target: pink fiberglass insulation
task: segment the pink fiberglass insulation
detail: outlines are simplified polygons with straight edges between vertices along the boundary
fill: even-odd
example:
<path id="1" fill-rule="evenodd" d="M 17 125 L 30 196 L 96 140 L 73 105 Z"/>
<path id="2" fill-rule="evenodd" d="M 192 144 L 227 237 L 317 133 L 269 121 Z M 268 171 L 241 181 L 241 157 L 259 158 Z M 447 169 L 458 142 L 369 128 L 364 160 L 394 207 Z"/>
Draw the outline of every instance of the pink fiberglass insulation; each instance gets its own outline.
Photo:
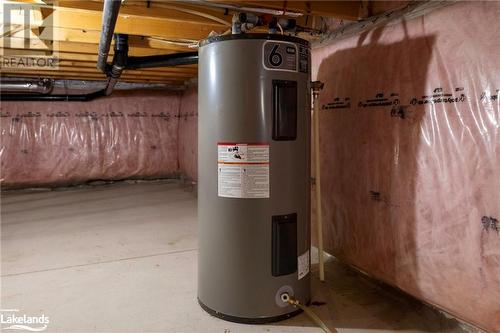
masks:
<path id="1" fill-rule="evenodd" d="M 313 50 L 313 77 L 326 85 L 320 96 L 320 130 L 323 212 L 326 249 L 345 261 L 358 267 L 364 271 L 490 332 L 500 332 L 500 42 L 500 2 L 460 2 L 411 20 L 379 28 L 354 37 L 335 41 Z"/>
<path id="2" fill-rule="evenodd" d="M 197 179 L 197 140 L 198 114 L 197 109 L 198 103 L 197 86 L 192 86 L 182 96 L 181 101 L 179 123 L 179 133 L 178 137 L 179 143 L 179 166 L 180 170 L 188 179 L 195 180 Z"/>
<path id="3" fill-rule="evenodd" d="M 2 188 L 69 184 L 98 179 L 112 179 L 166 177 L 174 175 L 178 170 L 177 145 L 178 116 L 180 101 L 180 94 L 160 92 L 117 92 L 111 96 L 88 102 L 1 102 L 1 142 L 0 151 Z"/>

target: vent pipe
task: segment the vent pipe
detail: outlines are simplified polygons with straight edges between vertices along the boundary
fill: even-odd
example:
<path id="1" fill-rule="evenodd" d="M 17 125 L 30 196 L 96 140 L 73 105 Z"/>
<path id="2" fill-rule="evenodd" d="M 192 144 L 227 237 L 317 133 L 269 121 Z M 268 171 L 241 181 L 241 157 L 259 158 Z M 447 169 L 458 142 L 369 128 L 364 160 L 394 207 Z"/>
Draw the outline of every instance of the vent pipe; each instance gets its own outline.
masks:
<path id="1" fill-rule="evenodd" d="M 126 66 L 128 57 L 128 35 L 124 34 L 115 34 L 114 55 L 112 64 L 108 74 L 108 82 L 107 86 L 105 90 L 105 95 L 110 95 L 119 79 L 123 71 Z"/>
<path id="2" fill-rule="evenodd" d="M 104 0 L 103 10 L 102 23 L 101 35 L 99 43 L 98 51 L 97 68 L 104 72 L 106 68 L 106 64 L 115 27 L 121 3 L 121 0 Z"/>

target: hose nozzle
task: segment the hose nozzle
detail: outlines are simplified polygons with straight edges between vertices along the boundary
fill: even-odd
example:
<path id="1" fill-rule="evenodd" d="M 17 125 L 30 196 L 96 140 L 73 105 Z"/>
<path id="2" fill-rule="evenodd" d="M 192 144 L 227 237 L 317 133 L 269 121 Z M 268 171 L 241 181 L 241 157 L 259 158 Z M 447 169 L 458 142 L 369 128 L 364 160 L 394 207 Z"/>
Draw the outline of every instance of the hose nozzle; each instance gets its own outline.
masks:
<path id="1" fill-rule="evenodd" d="M 299 308 L 305 312 L 319 327 L 323 329 L 325 333 L 332 333 L 332 329 L 331 331 L 322 320 L 313 312 L 308 308 L 303 305 L 296 299 L 292 296 L 285 292 L 286 293 L 281 294 L 280 297 L 283 302 Z M 338 332 L 335 329 L 334 332 Z"/>

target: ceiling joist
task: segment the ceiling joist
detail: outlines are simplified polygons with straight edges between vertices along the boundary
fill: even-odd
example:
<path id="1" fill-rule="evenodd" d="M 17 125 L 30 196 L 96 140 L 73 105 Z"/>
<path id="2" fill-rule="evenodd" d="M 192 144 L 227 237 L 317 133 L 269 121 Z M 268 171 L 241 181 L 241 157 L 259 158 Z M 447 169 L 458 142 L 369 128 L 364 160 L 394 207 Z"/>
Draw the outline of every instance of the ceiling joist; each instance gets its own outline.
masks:
<path id="1" fill-rule="evenodd" d="M 115 32 L 129 35 L 129 56 L 158 55 L 194 51 L 198 41 L 208 37 L 210 33 L 224 34 L 231 26 L 232 15 L 244 7 L 257 12 L 262 9 L 274 11 L 284 11 L 296 13 L 297 24 L 309 28 L 314 27 L 315 17 L 333 17 L 346 20 L 357 20 L 361 1 L 232 1 L 228 0 L 192 1 L 122 0 Z M 4 0 L 10 11 L 7 15 L 0 14 L 5 20 L 0 41 L 0 53 L 4 56 L 19 54 L 30 57 L 50 55 L 52 50 L 58 51 L 52 55 L 58 58 L 58 67 L 52 70 L 41 68 L 10 68 L 2 63 L 2 76 L 43 77 L 105 80 L 107 76 L 96 69 L 97 55 L 101 32 L 103 0 L 84 1 L 62 0 Z M 163 82 L 181 84 L 197 76 L 197 65 L 186 66 L 125 70 L 119 80 L 131 82 Z M 29 26 L 26 26 L 26 13 L 23 9 L 29 9 Z M 107 62 L 112 62 L 113 52 L 112 45 Z"/>

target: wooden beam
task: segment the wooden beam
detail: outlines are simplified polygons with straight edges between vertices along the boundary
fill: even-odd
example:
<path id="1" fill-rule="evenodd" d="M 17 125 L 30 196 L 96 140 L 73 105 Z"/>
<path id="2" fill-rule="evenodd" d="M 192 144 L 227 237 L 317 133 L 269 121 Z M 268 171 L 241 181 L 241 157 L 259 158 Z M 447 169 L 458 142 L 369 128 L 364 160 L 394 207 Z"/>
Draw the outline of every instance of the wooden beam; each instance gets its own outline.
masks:
<path id="1" fill-rule="evenodd" d="M 60 60 L 60 63 L 64 64 L 70 62 L 74 63 L 75 66 L 81 66 L 77 63 L 86 63 L 81 67 L 88 67 L 90 66 L 95 67 L 97 59 L 97 55 L 95 54 L 71 53 L 69 52 L 60 52 L 56 54 L 56 58 Z M 160 67 L 156 68 L 144 69 L 146 71 L 156 72 L 159 71 L 168 72 L 172 72 L 189 73 L 195 75 L 197 74 L 197 65 L 183 65 L 185 66 L 165 67 Z M 44 50 L 23 50 L 23 55 L 28 56 L 41 56 L 46 55 Z M 9 55 L 15 55 L 19 53 L 14 49 L 1 49 L 0 53 L 7 56 Z"/>
<path id="2" fill-rule="evenodd" d="M 176 82 L 161 80 L 137 79 L 130 79 L 128 78 L 120 80 L 120 82 L 144 83 L 159 83 L 172 85 L 183 86 L 185 82 Z M 42 78 L 47 78 L 67 80 L 78 80 L 99 81 L 103 81 L 93 77 L 85 77 L 79 76 L 75 77 L 69 76 L 45 76 Z M 37 79 L 41 76 L 32 75 L 28 74 L 16 75 L 7 74 L 7 75 L 2 74 L 2 77 L 30 78 Z"/>
<path id="3" fill-rule="evenodd" d="M 95 63 L 97 60 L 97 55 L 93 54 L 76 53 L 64 52 L 57 52 L 57 58 L 62 60 L 81 61 L 90 61 Z M 40 50 L 22 50 L 23 56 L 38 56 L 45 55 L 49 56 L 51 54 L 46 51 Z M 7 49 L 3 49 L 3 55 L 18 55 L 19 53 L 14 49 L 11 48 Z M 108 58 L 111 62 L 112 57 Z"/>
<path id="4" fill-rule="evenodd" d="M 213 2 L 225 4 L 224 3 L 240 6 L 266 8 L 277 10 L 287 10 L 312 15 L 330 17 L 349 20 L 357 20 L 359 11 L 360 1 L 355 0 L 349 1 L 249 1 L 217 0 Z"/>
<path id="5" fill-rule="evenodd" d="M 55 57 L 62 60 L 79 61 L 83 61 L 92 62 L 96 63 L 97 59 L 97 54 L 80 53 L 64 52 L 58 52 Z M 47 51 L 41 50 L 27 50 L 22 50 L 23 55 L 28 56 L 32 56 L 51 55 Z M 20 53 L 15 51 L 16 49 L 11 48 L 7 49 L 3 49 L 3 55 L 15 55 Z M 112 56 L 107 59 L 111 62 L 112 60 Z"/>
<path id="6" fill-rule="evenodd" d="M 195 65 L 185 65 L 181 66 L 169 67 L 147 68 L 144 68 L 140 71 L 149 72 L 159 72 L 176 73 L 180 73 L 189 74 L 192 76 L 197 76 L 198 71 Z M 59 66 L 71 67 L 84 68 L 91 68 L 96 69 L 95 62 L 71 61 L 60 61 Z"/>
<path id="7" fill-rule="evenodd" d="M 42 73 L 34 74 L 36 73 L 17 72 L 13 73 L 9 72 L 2 72 L 1 76 L 10 77 L 20 77 L 43 78 L 65 79 L 86 80 L 98 80 L 103 81 L 107 80 L 106 77 L 97 75 L 90 74 L 86 74 L 71 72 L 58 72 L 54 73 L 50 71 L 46 73 Z M 127 82 L 159 82 L 175 84 L 184 84 L 185 80 L 176 80 L 168 78 L 148 77 L 143 77 L 125 76 L 120 78 L 120 81 Z"/>
<path id="8" fill-rule="evenodd" d="M 2 73 L 28 73 L 36 75 L 54 75 L 66 73 L 71 73 L 75 75 L 81 74 L 79 75 L 94 76 L 99 77 L 106 78 L 105 74 L 98 71 L 93 71 L 92 69 L 84 68 L 61 67 L 57 70 L 38 70 L 34 71 L 29 69 L 7 68 L 2 68 Z M 174 73 L 176 74 L 168 73 L 147 73 L 128 70 L 123 73 L 121 77 L 149 78 L 167 78 L 173 80 L 179 80 L 181 81 L 192 78 L 193 76 L 184 74 Z"/>
<path id="9" fill-rule="evenodd" d="M 82 53 L 91 54 L 97 54 L 98 44 L 83 43 L 79 42 L 57 41 L 34 39 L 29 39 L 8 37 L 0 38 L 0 48 L 4 48 L 8 47 L 14 49 L 43 50 L 49 50 L 54 49 L 60 52 Z M 135 46 L 133 43 L 129 48 L 129 56 L 144 56 L 151 55 L 170 54 L 176 51 L 169 49 L 157 49 L 141 46 Z M 182 51 L 189 51 L 189 48 L 183 48 Z M 110 55 L 113 55 L 113 48 L 111 48 Z"/>
<path id="10" fill-rule="evenodd" d="M 48 27 L 38 35 L 36 35 L 30 31 L 30 39 L 37 40 L 39 39 L 45 42 L 49 41 L 68 42 L 73 42 L 87 44 L 98 45 L 100 38 L 100 32 L 96 31 L 90 31 L 83 29 L 70 29 L 59 27 Z M 148 36 L 129 35 L 129 45 L 133 47 L 150 48 L 183 52 L 193 50 L 186 45 L 181 45 L 175 44 L 175 41 L 166 40 L 165 38 Z M 10 37 L 24 39 L 24 29 L 20 29 L 20 30 L 13 32 Z"/>
<path id="11" fill-rule="evenodd" d="M 180 79 L 184 80 L 192 78 L 197 76 L 189 73 L 175 72 L 156 72 L 140 70 L 125 70 L 122 75 L 125 77 L 127 76 L 148 77 L 156 77 L 165 78 Z M 94 74 L 99 76 L 103 76 L 102 72 L 95 68 L 86 67 L 64 66 L 59 66 L 57 70 L 48 70 L 51 72 L 75 72 L 89 74 Z M 25 69 L 27 70 L 17 68 L 13 69 L 9 68 L 3 68 L 2 71 L 6 73 L 23 72 L 37 74 L 41 72 L 46 73 L 47 71 L 34 70 L 30 69 Z"/>
<path id="12" fill-rule="evenodd" d="M 203 17 L 182 12 L 159 8 L 151 8 L 136 6 L 122 6 L 115 28 L 115 33 L 155 36 L 166 38 L 181 38 L 199 40 L 207 37 L 211 31 L 222 33 L 229 28 L 226 26 Z M 88 31 L 100 32 L 102 23 L 102 3 L 90 1 L 57 1 L 54 6 L 50 7 L 44 4 L 27 4 L 19 5 L 20 7 L 31 6 L 35 12 L 44 7 L 54 9 L 49 20 L 37 20 L 30 23 L 36 27 L 63 27 L 67 29 L 78 29 Z M 20 14 L 12 18 L 14 24 L 24 24 L 24 18 Z M 13 1 L 4 1 L 14 7 L 17 3 Z"/>
<path id="13" fill-rule="evenodd" d="M 120 15 L 127 16 L 139 16 L 142 18 L 165 19 L 170 19 L 185 22 L 191 22 L 201 24 L 207 23 L 222 26 L 231 27 L 232 15 L 226 14 L 224 9 L 213 8 L 201 5 L 201 6 L 183 3 L 179 1 L 168 1 L 164 0 L 156 1 L 141 1 L 127 0 L 122 2 L 120 10 Z M 65 0 L 51 0 L 47 3 L 55 4 L 57 8 L 64 9 L 94 11 L 102 12 L 102 2 Z"/>

